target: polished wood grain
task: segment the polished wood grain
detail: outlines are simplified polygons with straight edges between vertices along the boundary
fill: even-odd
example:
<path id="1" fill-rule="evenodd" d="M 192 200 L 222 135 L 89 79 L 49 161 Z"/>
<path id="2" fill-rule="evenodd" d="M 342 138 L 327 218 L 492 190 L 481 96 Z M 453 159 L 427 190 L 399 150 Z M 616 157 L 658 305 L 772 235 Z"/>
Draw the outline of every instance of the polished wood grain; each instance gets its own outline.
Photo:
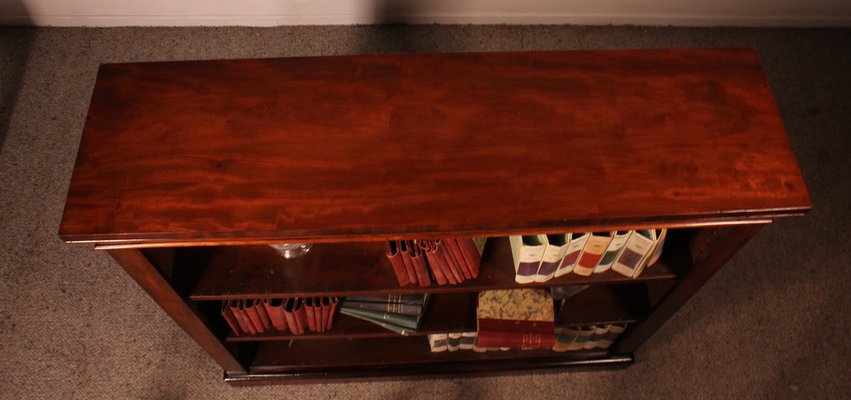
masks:
<path id="1" fill-rule="evenodd" d="M 208 244 L 246 240 L 352 241 L 453 233 L 498 233 L 567 230 L 571 227 L 622 226 L 652 222 L 700 223 L 798 215 L 812 205 L 755 50 L 745 49 L 666 49 L 593 51 L 343 56 L 275 59 L 109 64 L 99 69 L 59 232 L 64 241 L 97 243 L 192 242 Z"/>
<path id="2" fill-rule="evenodd" d="M 207 264 L 190 296 L 194 300 L 249 299 L 267 297 L 297 297 L 389 294 L 478 292 L 482 290 L 601 283 L 625 283 L 650 280 L 668 280 L 677 278 L 664 259 L 646 270 L 636 279 L 629 278 L 612 271 L 596 274 L 586 277 L 570 274 L 543 283 L 519 284 L 515 282 L 515 271 L 508 238 L 492 238 L 487 241 L 478 278 L 456 285 L 421 287 L 415 284 L 399 287 L 392 268 L 384 255 L 384 242 L 360 242 L 329 244 L 316 244 L 310 252 L 299 258 L 285 259 L 268 246 L 232 246 L 178 249 L 178 254 L 188 250 L 197 254 L 192 257 L 208 257 Z"/>

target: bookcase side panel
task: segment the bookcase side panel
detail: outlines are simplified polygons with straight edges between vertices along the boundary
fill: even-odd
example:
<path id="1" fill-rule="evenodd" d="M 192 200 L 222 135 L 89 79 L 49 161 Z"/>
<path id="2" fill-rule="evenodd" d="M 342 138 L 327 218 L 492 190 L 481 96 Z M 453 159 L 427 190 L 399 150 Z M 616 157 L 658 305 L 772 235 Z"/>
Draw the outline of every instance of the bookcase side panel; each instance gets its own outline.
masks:
<path id="1" fill-rule="evenodd" d="M 229 374 L 240 374 L 245 373 L 245 369 L 224 344 L 206 325 L 196 313 L 172 287 L 169 283 L 138 249 L 126 249 L 124 250 L 107 250 L 108 254 L 147 292 L 168 315 L 180 326 Z"/>

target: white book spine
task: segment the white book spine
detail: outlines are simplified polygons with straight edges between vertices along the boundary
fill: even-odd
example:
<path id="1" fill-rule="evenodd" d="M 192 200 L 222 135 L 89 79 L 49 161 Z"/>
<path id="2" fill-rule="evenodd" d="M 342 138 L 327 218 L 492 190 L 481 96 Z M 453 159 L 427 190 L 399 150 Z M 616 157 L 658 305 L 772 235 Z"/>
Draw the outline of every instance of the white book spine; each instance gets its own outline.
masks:
<path id="1" fill-rule="evenodd" d="M 577 234 L 572 234 L 570 243 L 567 248 L 561 264 L 556 272 L 554 276 L 559 277 L 567 274 L 573 271 L 576 262 L 590 235 L 589 233 L 579 233 Z"/>
<path id="2" fill-rule="evenodd" d="M 601 273 L 609 270 L 612 266 L 620 254 L 633 231 L 617 231 L 602 258 L 594 270 L 594 273 Z"/>
<path id="3" fill-rule="evenodd" d="M 510 236 L 510 239 L 514 261 L 515 271 L 515 281 L 522 284 L 535 282 L 536 277 L 545 251 L 547 247 L 547 240 L 546 235 L 533 235 L 531 236 Z"/>
<path id="4" fill-rule="evenodd" d="M 612 267 L 612 270 L 625 276 L 630 277 L 634 277 L 636 272 L 641 264 L 646 258 L 652 247 L 654 242 L 652 238 L 653 234 L 652 231 L 643 230 L 645 231 L 636 231 L 629 239 Z"/>
<path id="5" fill-rule="evenodd" d="M 582 276 L 590 276 L 593 272 L 600 259 L 602 258 L 612 238 L 611 234 L 602 234 L 598 235 L 592 234 L 589 238 L 582 252 L 579 256 L 573 271 L 576 274 Z"/>
<path id="6" fill-rule="evenodd" d="M 651 266 L 657 262 L 661 256 L 664 246 L 665 238 L 666 240 L 667 229 L 662 229 L 661 231 L 657 231 L 657 237 L 656 242 L 652 251 L 651 250 L 651 255 L 646 263 L 646 266 Z"/>
<path id="7" fill-rule="evenodd" d="M 429 334 L 428 338 L 431 350 L 431 352 L 441 352 L 446 351 L 448 347 L 447 344 L 447 334 Z"/>
<path id="8" fill-rule="evenodd" d="M 565 235 L 550 235 L 553 240 L 548 239 L 548 245 L 542 256 L 542 261 L 535 279 L 536 282 L 545 282 L 552 279 L 561 263 L 570 242 L 570 234 Z"/>

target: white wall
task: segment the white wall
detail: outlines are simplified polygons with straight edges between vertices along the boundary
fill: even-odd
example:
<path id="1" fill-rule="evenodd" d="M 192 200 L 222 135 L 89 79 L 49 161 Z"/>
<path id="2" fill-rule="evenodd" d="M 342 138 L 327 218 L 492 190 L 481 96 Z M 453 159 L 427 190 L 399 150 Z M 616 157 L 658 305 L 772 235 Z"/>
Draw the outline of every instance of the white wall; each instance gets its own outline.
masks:
<path id="1" fill-rule="evenodd" d="M 165 26 L 230 25 L 263 26 L 321 24 L 350 24 L 388 22 L 431 23 L 616 24 L 706 26 L 728 25 L 745 26 L 851 26 L 851 0 L 531 0 L 0 0 L 0 23 L 64 26 Z"/>

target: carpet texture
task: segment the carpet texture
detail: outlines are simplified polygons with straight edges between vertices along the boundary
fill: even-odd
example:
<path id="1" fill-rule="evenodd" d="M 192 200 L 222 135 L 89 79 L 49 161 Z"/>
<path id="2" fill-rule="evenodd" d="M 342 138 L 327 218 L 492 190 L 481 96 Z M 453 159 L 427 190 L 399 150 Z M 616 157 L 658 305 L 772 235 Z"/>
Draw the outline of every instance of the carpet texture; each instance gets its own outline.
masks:
<path id="1" fill-rule="evenodd" d="M 0 256 L 0 398 L 149 399 L 210 398 L 245 399 L 319 398 L 454 399 L 535 397 L 648 398 L 851 398 L 849 335 L 851 331 L 851 231 L 851 30 L 530 26 L 351 26 L 347 27 L 46 29 L 0 28 Z M 107 255 L 83 246 L 63 245 L 56 235 L 98 64 L 110 62 L 403 52 L 531 50 L 597 48 L 722 47 L 757 47 L 816 207 L 804 218 L 782 220 L 764 229 L 637 353 L 637 363 L 626 370 L 523 375 L 485 378 L 232 388 L 221 381 L 221 370 Z"/>

